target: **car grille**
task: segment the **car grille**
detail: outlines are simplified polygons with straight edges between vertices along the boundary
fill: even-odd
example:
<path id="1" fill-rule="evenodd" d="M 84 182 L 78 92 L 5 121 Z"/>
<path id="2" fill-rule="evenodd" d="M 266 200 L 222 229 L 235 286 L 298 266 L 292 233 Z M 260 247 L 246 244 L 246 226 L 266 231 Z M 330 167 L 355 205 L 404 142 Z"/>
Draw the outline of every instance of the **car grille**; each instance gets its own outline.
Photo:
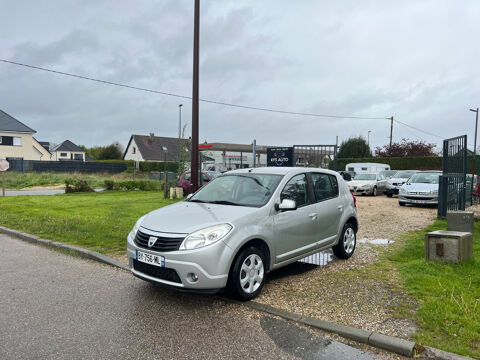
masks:
<path id="1" fill-rule="evenodd" d="M 403 196 L 404 198 L 412 200 L 432 200 L 435 198 L 431 197 L 427 197 L 421 196 L 422 197 L 414 196 Z"/>
<path id="2" fill-rule="evenodd" d="M 151 235 L 144 233 L 139 230 L 135 238 L 135 244 L 138 246 L 143 248 L 161 252 L 166 252 L 178 250 L 181 244 L 185 237 L 177 238 L 179 237 L 163 237 Z M 148 246 L 148 242 L 150 237 L 157 237 L 155 244 L 151 247 Z"/>
<path id="3" fill-rule="evenodd" d="M 181 280 L 177 273 L 174 269 L 160 267 L 140 262 L 134 259 L 133 262 L 133 268 L 138 271 L 142 273 L 159 279 L 177 283 L 181 283 Z"/>

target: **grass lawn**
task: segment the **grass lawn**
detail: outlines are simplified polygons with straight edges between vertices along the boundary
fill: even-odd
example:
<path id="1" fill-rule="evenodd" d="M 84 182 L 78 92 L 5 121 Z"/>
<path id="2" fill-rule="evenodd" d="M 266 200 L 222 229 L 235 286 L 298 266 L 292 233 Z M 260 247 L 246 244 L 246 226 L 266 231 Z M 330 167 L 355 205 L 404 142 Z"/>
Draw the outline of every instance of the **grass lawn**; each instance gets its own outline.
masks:
<path id="1" fill-rule="evenodd" d="M 43 196 L 28 196 L 0 197 L 0 225 L 30 233 L 44 238 L 69 244 L 77 245 L 106 254 L 118 254 L 125 253 L 127 235 L 139 217 L 150 211 L 177 201 L 162 198 L 164 193 L 155 191 L 110 191 L 97 193 L 80 193 Z"/>
<path id="2" fill-rule="evenodd" d="M 13 171 L 7 171 L 5 174 L 5 187 L 8 189 L 19 189 L 36 186 L 46 186 L 65 185 L 65 178 L 79 178 L 87 180 L 93 188 L 100 188 L 104 186 L 104 181 L 108 179 L 113 180 L 128 180 L 132 179 L 132 173 L 126 173 L 113 174 L 105 173 L 96 173 L 92 174 L 82 173 L 68 173 L 46 172 L 27 172 L 25 173 Z M 144 180 L 148 179 L 148 174 L 144 173 L 136 173 L 134 178 Z"/>
<path id="3" fill-rule="evenodd" d="M 446 229 L 446 221 L 437 221 L 431 226 L 424 230 L 411 233 L 405 237 L 405 244 L 401 248 L 386 255 L 385 261 L 390 262 L 398 272 L 405 285 L 406 291 L 418 301 L 418 308 L 413 318 L 420 327 L 414 337 L 419 344 L 435 347 L 447 351 L 480 359 L 480 222 L 475 222 L 474 247 L 474 258 L 466 263 L 458 264 L 448 263 L 428 262 L 424 260 L 424 235 L 430 231 Z"/>

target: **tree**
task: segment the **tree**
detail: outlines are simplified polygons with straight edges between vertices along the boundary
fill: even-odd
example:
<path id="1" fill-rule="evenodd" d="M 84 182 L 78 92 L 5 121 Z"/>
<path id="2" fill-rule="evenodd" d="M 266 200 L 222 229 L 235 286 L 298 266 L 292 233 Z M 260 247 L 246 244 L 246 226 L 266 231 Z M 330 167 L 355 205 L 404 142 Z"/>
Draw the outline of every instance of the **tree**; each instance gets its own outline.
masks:
<path id="1" fill-rule="evenodd" d="M 346 141 L 342 141 L 337 156 L 339 158 L 358 158 L 373 157 L 369 146 L 366 141 L 363 137 L 359 136 L 360 137 L 354 137 L 350 138 Z"/>
<path id="2" fill-rule="evenodd" d="M 401 142 L 393 142 L 391 146 L 385 145 L 382 147 L 376 147 L 375 152 L 377 157 L 418 157 L 435 156 L 439 156 L 435 153 L 434 149 L 436 145 L 432 143 L 427 143 L 424 141 L 411 141 L 408 139 L 403 138 Z"/>
<path id="3" fill-rule="evenodd" d="M 98 158 L 98 160 L 120 160 L 122 157 L 122 153 L 119 149 L 114 143 L 110 145 L 102 148 L 99 153 Z"/>

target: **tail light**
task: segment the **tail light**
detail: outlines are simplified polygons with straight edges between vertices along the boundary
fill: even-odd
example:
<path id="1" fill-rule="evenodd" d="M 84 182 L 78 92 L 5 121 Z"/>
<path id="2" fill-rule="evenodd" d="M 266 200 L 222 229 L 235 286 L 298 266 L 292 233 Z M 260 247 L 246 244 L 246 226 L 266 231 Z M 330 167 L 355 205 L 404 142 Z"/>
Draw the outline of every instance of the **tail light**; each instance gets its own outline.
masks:
<path id="1" fill-rule="evenodd" d="M 356 207 L 356 198 L 351 190 L 350 191 L 350 192 L 354 202 L 354 207 Z"/>

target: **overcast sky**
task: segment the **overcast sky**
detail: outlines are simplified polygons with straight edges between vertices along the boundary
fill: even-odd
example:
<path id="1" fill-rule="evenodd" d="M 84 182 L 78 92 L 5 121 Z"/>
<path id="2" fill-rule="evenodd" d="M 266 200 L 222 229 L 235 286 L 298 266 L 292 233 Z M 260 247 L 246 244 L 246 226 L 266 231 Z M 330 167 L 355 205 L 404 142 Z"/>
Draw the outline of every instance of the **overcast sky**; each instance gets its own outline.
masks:
<path id="1" fill-rule="evenodd" d="M 475 116 L 468 108 L 480 106 L 480 48 L 477 43 L 480 32 L 480 1 L 413 0 L 409 1 L 231 0 L 201 0 L 200 97 L 204 99 L 297 112 L 374 117 L 394 117 L 400 121 L 441 137 L 469 134 L 469 143 L 473 144 Z M 126 1 L 48 0 L 0 0 L 0 45 L 0 58 L 131 85 L 191 96 L 193 28 L 193 0 Z M 188 123 L 187 136 L 191 133 L 191 101 L 80 80 L 15 66 L 0 62 L 0 108 L 37 131 L 36 139 L 58 143 L 68 138 L 79 145 L 106 145 L 116 141 L 126 145 L 131 134 L 178 135 L 178 104 L 183 103 L 182 121 Z M 317 118 L 278 114 L 200 103 L 200 141 L 216 142 L 256 143 L 270 145 L 331 144 L 359 134 L 366 138 L 369 130 L 371 147 L 388 144 L 390 121 Z M 394 141 L 408 138 L 441 144 L 440 138 L 394 123 Z"/>

